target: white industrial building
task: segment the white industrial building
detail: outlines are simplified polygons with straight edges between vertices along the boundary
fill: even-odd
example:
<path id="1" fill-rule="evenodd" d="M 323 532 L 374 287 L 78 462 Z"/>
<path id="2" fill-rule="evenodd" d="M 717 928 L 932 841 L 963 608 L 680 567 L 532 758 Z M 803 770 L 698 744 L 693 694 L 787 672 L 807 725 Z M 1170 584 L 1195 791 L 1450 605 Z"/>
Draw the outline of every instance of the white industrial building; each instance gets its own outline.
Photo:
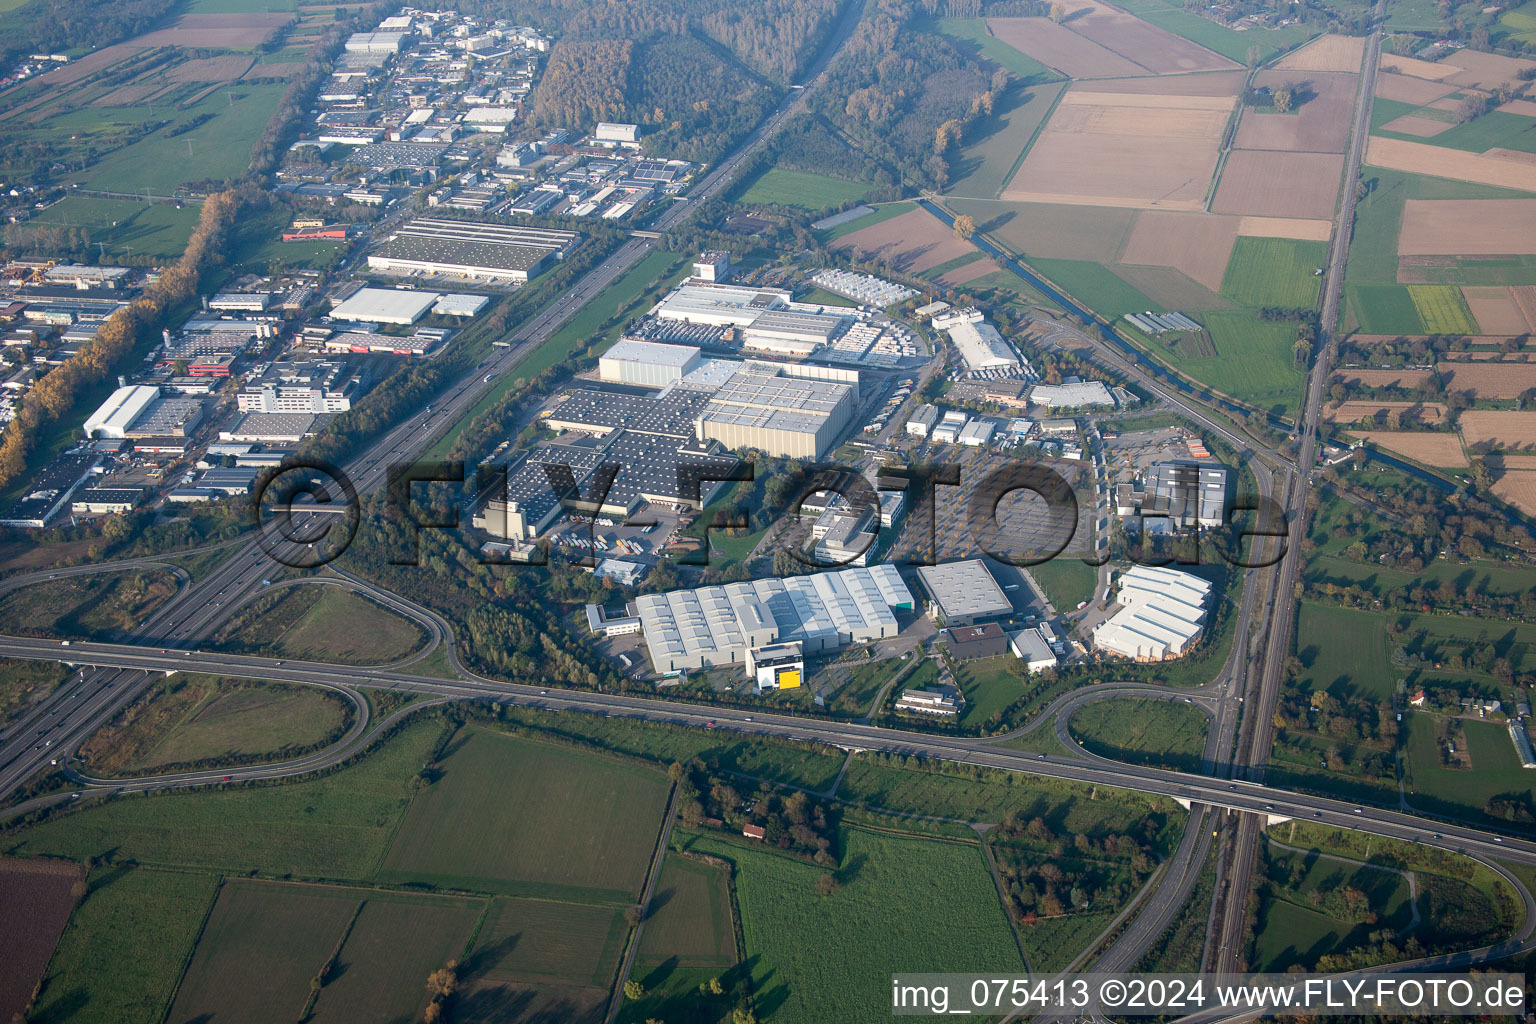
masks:
<path id="1" fill-rule="evenodd" d="M 1012 653 L 1022 661 L 1030 673 L 1056 668 L 1059 659 L 1042 627 L 1032 627 L 1017 631 L 1009 635 L 1009 646 Z"/>
<path id="2" fill-rule="evenodd" d="M 914 289 L 869 275 L 839 269 L 829 268 L 817 272 L 809 278 L 813 284 L 828 291 L 854 300 L 867 305 L 883 308 L 906 300 L 918 294 Z"/>
<path id="3" fill-rule="evenodd" d="M 993 619 L 1008 615 L 1012 612 L 1012 604 L 981 559 L 969 559 L 918 568 L 919 578 L 930 599 L 929 612 L 935 620 L 946 626 L 967 626 L 982 620 Z"/>
<path id="4" fill-rule="evenodd" d="M 153 384 L 119 387 L 82 425 L 86 438 L 124 439 L 132 423 L 148 408 L 160 398 L 160 389 Z"/>
<path id="5" fill-rule="evenodd" d="M 784 309 L 791 298 L 791 293 L 780 289 L 762 288 L 713 283 L 688 283 L 680 286 L 661 300 L 653 312 L 659 319 L 726 327 L 744 327 L 751 324 L 764 313 L 772 309 Z"/>
<path id="6" fill-rule="evenodd" d="M 354 32 L 347 40 L 344 46 L 346 52 L 368 54 L 394 54 L 400 52 L 408 33 L 395 31 Z"/>
<path id="7" fill-rule="evenodd" d="M 640 596 L 635 603 L 654 671 L 666 675 L 718 666 L 746 665 L 751 651 L 794 642 L 806 656 L 897 634 L 896 610 L 911 610 L 912 597 L 896 569 L 888 564 L 803 576 L 760 580 Z"/>
<path id="8" fill-rule="evenodd" d="M 803 356 L 828 343 L 843 325 L 843 318 L 821 314 L 781 310 L 769 310 L 760 313 L 742 328 L 743 347 Z"/>
<path id="9" fill-rule="evenodd" d="M 732 273 L 732 258 L 729 252 L 717 250 L 702 252 L 693 264 L 693 276 L 697 279 L 711 283 L 723 283 L 729 280 Z"/>
<path id="10" fill-rule="evenodd" d="M 1031 403 L 1049 409 L 1073 409 L 1096 406 L 1113 407 L 1115 403 L 1111 393 L 1105 384 L 1099 381 L 1083 381 L 1058 385 L 1037 384 L 1030 390 L 1029 399 Z"/>
<path id="11" fill-rule="evenodd" d="M 945 331 L 959 352 L 969 370 L 1022 366 L 1021 361 L 1016 351 L 984 317 L 980 310 L 969 307 L 933 317 L 932 324 L 938 329 Z"/>
<path id="12" fill-rule="evenodd" d="M 1120 574 L 1116 599 L 1117 611 L 1093 630 L 1093 644 L 1096 649 L 1139 661 L 1156 661 L 1183 656 L 1203 633 L 1211 584 L 1192 574 L 1163 567 L 1137 565 Z"/>
<path id="13" fill-rule="evenodd" d="M 959 432 L 956 438 L 959 444 L 975 447 L 983 447 L 990 443 L 996 431 L 997 425 L 995 421 L 984 418 L 978 418 L 966 424 Z"/>
<path id="14" fill-rule="evenodd" d="M 772 455 L 801 458 L 817 458 L 833 446 L 853 416 L 859 400 L 858 372 L 829 367 L 789 366 L 748 361 L 718 388 L 696 422 L 699 440 L 717 440 L 729 449 L 755 448 Z"/>
<path id="15" fill-rule="evenodd" d="M 413 324 L 428 312 L 440 299 L 440 293 L 413 290 L 364 287 L 333 308 L 328 315 L 329 319 L 342 321 L 404 325 Z"/>
<path id="16" fill-rule="evenodd" d="M 616 143 L 633 143 L 638 142 L 640 134 L 640 127 L 636 124 L 600 122 L 595 126 L 592 137 L 594 141 Z"/>
<path id="17" fill-rule="evenodd" d="M 922 404 L 915 408 L 906 423 L 906 433 L 911 436 L 927 438 L 939 420 L 939 410 L 931 404 Z"/>
<path id="18" fill-rule="evenodd" d="M 602 380 L 662 388 L 674 384 L 699 366 L 702 361 L 700 348 L 693 346 L 664 344 L 625 338 L 618 341 L 599 357 L 599 375 Z"/>

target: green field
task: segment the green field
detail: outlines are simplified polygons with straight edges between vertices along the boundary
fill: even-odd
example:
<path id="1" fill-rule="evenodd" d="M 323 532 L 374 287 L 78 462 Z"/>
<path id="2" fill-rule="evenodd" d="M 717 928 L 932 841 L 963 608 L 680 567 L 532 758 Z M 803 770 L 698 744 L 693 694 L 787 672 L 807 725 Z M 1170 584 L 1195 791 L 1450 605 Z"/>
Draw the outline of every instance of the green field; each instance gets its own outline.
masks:
<path id="1" fill-rule="evenodd" d="M 1455 286 L 1414 284 L 1407 286 L 1410 297 L 1421 320 L 1431 334 L 1477 334 L 1479 329 L 1461 290 Z"/>
<path id="2" fill-rule="evenodd" d="M 255 870 L 274 875 L 359 879 L 370 877 L 396 832 L 411 791 L 409 781 L 427 761 L 443 730 L 437 722 L 409 726 L 366 758 L 337 772 L 285 785 L 210 791 L 180 791 L 152 798 L 127 798 L 87 807 L 5 837 L 4 853 L 23 856 L 52 855 L 81 860 L 108 854 L 146 864 L 201 867 L 238 873 Z"/>
<path id="3" fill-rule="evenodd" d="M 423 646 L 428 638 L 423 628 L 415 622 L 393 612 L 367 598 L 335 585 L 288 586 L 272 601 L 260 601 L 239 613 L 233 622 L 218 634 L 219 645 L 228 650 L 350 665 L 380 665 L 399 661 Z"/>
<path id="4" fill-rule="evenodd" d="M 556 746 L 475 729 L 455 738 L 451 754 L 439 766 L 440 777 L 416 796 L 383 863 L 380 878 L 385 881 L 427 880 L 453 887 L 519 895 L 562 896 L 584 889 L 589 899 L 631 900 L 642 884 L 667 797 L 668 784 L 661 772 Z M 451 845 L 440 841 L 448 833 L 456 838 Z"/>
<path id="5" fill-rule="evenodd" d="M 975 844 L 900 838 L 851 829 L 844 836 L 845 851 L 838 890 L 823 898 L 815 884 L 824 869 L 765 850 L 690 834 L 680 839 L 685 849 L 726 859 L 734 865 L 743 928 L 759 1018 L 769 1022 L 884 1021 L 889 1019 L 889 977 L 894 971 L 944 971 L 959 963 L 976 972 L 1017 972 L 1023 967 L 991 879 Z"/>
<path id="6" fill-rule="evenodd" d="M 1351 308 L 1362 330 L 1367 333 L 1394 335 L 1422 335 L 1429 332 L 1407 285 L 1367 285 L 1350 289 Z"/>
<path id="7" fill-rule="evenodd" d="M 1296 362 L 1292 348 L 1296 335 L 1296 324 L 1283 322 L 1262 322 L 1250 313 L 1210 311 L 1199 315 L 1216 350 L 1216 356 L 1187 355 L 1183 348 L 1175 350 L 1154 342 L 1142 344 L 1186 375 L 1232 397 L 1269 410 L 1290 411 L 1298 407 L 1304 374 Z"/>
<path id="8" fill-rule="evenodd" d="M 749 204 L 791 206 L 813 212 L 841 205 L 862 198 L 872 187 L 864 183 L 820 174 L 769 167 L 750 181 L 736 197 L 735 202 Z"/>
<path id="9" fill-rule="evenodd" d="M 25 222 L 26 225 L 51 226 L 82 229 L 82 240 L 93 247 L 104 245 L 106 254 L 125 256 L 131 253 L 159 258 L 176 258 L 183 252 L 200 215 L 200 205 L 188 201 L 178 209 L 174 204 L 161 202 L 146 204 L 141 201 L 98 198 L 70 195 Z"/>
<path id="10" fill-rule="evenodd" d="M 178 580 L 168 571 L 155 569 L 138 569 L 98 573 L 45 581 L 20 588 L 0 598 L 0 619 L 11 633 L 44 637 L 82 638 L 106 642 L 117 641 L 178 592 Z"/>
<path id="11" fill-rule="evenodd" d="M 1076 558 L 1062 555 L 1041 564 L 1028 567 L 1028 573 L 1044 592 L 1047 599 L 1057 611 L 1063 613 L 1073 610 L 1079 603 L 1092 599 L 1097 586 L 1097 569 Z"/>
<path id="12" fill-rule="evenodd" d="M 1316 33 L 1300 23 L 1271 29 L 1235 31 L 1191 11 L 1183 6 L 1162 0 L 1126 0 L 1118 6 L 1167 31 L 1203 46 L 1240 63 L 1246 60 L 1248 48 L 1259 46 L 1262 60 L 1267 60 L 1283 49 L 1289 49 L 1305 41 Z"/>
<path id="13" fill-rule="evenodd" d="M 80 180 L 85 188 L 133 192 L 147 189 L 157 194 L 167 194 L 187 181 L 222 180 L 240 175 L 249 167 L 251 149 L 260 137 L 286 88 L 282 83 L 268 84 L 241 84 L 219 91 L 184 111 L 184 123 L 204 114 L 214 115 L 209 121 L 181 135 L 168 137 L 163 129 L 114 152 L 90 168 Z M 233 102 L 226 99 L 226 94 L 235 96 Z"/>
<path id="14" fill-rule="evenodd" d="M 310 979 L 327 959 L 360 904 L 357 890 L 229 879 L 225 884 L 198 940 L 196 951 L 179 987 L 168 1021 L 183 1024 L 210 1019 L 237 1024 L 265 1024 L 279 1008 L 298 1018 L 308 996 Z"/>
<path id="15" fill-rule="evenodd" d="M 1506 726 L 1501 722 L 1466 720 L 1462 722 L 1467 748 L 1472 760 L 1472 770 L 1443 768 L 1437 747 L 1434 716 L 1421 712 L 1405 714 L 1409 782 L 1408 799 L 1415 808 L 1432 813 L 1445 813 L 1464 818 L 1482 819 L 1484 805 L 1491 797 L 1499 795 L 1523 795 L 1528 805 L 1536 806 L 1536 772 L 1523 768 L 1516 754 Z"/>
<path id="16" fill-rule="evenodd" d="M 616 972 L 627 928 L 621 908 L 527 899 L 497 898 L 480 929 L 462 974 L 466 983 L 456 1002 L 456 1017 L 461 1020 L 602 1021 L 601 1011 Z M 519 1015 L 507 1016 L 509 1007 L 521 1007 Z"/>
<path id="17" fill-rule="evenodd" d="M 1536 3 L 1527 3 L 1521 7 L 1503 12 L 1498 18 L 1498 27 L 1502 30 L 1499 35 L 1500 42 L 1511 41 L 1529 45 L 1536 42 Z"/>
<path id="18" fill-rule="evenodd" d="M 271 757 L 314 746 L 339 732 L 350 716 L 349 705 L 334 693 L 316 687 L 236 682 L 177 675 L 154 684 L 118 717 L 92 734 L 79 749 L 80 766 L 99 774 L 137 775 L 210 759 Z"/>
<path id="19" fill-rule="evenodd" d="M 641 972 L 672 962 L 673 966 L 713 969 L 718 972 L 731 967 L 737 960 L 726 873 L 719 867 L 670 852 L 665 858 L 645 926 L 636 963 Z"/>
<path id="20" fill-rule="evenodd" d="M 1111 321 L 1124 314 L 1148 311 L 1163 312 L 1167 310 L 1100 263 L 1078 260 L 1032 258 L 1028 261 L 1047 278 L 1090 309 Z"/>
<path id="21" fill-rule="evenodd" d="M 1298 618 L 1297 654 L 1305 670 L 1298 684 L 1306 694 L 1322 688 L 1338 699 L 1364 693 L 1380 700 L 1390 700 L 1400 670 L 1394 670 L 1390 662 L 1386 633 L 1386 618 L 1381 614 L 1302 601 Z"/>
<path id="22" fill-rule="evenodd" d="M 929 22 L 921 23 L 919 27 L 925 30 L 934 30 L 953 39 L 968 43 L 979 55 L 1011 73 L 1026 83 L 1055 80 L 1060 77 L 1049 68 L 993 36 L 982 18 L 941 17 Z"/>
<path id="23" fill-rule="evenodd" d="M 197 937 L 218 889 L 215 875 L 119 867 L 98 870 L 92 877 L 90 894 L 74 912 L 53 957 L 42 990 L 28 1019 L 36 1024 L 161 1024 L 185 967 L 187 955 Z"/>
<path id="24" fill-rule="evenodd" d="M 1397 283 L 1398 265 L 1397 247 L 1407 199 L 1482 199 L 1521 198 L 1525 193 L 1366 166 L 1362 173 L 1368 192 L 1358 206 L 1346 270 L 1347 326 L 1356 326 L 1368 333 L 1423 334 L 1424 326 L 1407 288 Z M 1444 268 L 1443 282 L 1450 284 L 1536 284 L 1536 259 L 1462 261 L 1459 267 Z"/>
<path id="25" fill-rule="evenodd" d="M 1389 6 L 1384 24 L 1389 31 L 1434 33 L 1446 31 L 1447 21 L 1439 14 L 1439 5 L 1433 0 L 1402 0 Z"/>
<path id="26" fill-rule="evenodd" d="M 1074 713 L 1070 721 L 1071 734 L 1088 750 L 1098 755 L 1132 763 L 1168 767 L 1189 771 L 1199 771 L 1210 719 L 1204 712 L 1188 704 L 1146 698 L 1112 698 L 1087 704 Z"/>
<path id="27" fill-rule="evenodd" d="M 360 1024 L 367 1021 L 416 1020 L 427 1002 L 425 979 L 433 971 L 461 956 L 485 905 L 485 900 L 448 897 L 370 892 L 338 953 L 335 973 L 322 990 L 310 1019 L 318 1024 Z"/>
<path id="28" fill-rule="evenodd" d="M 1536 135 L 1529 117 L 1494 110 L 1470 121 L 1457 124 L 1433 136 L 1426 138 L 1378 129 L 1373 134 L 1477 153 L 1481 153 L 1496 147 L 1527 153 L 1536 153 Z M 1413 113 L 1439 120 L 1446 119 L 1445 112 L 1427 107 L 1414 109 Z"/>
<path id="29" fill-rule="evenodd" d="M 1018 667 L 1020 663 L 1010 652 L 995 657 L 955 663 L 954 675 L 967 701 L 960 717 L 960 724 L 967 729 L 985 728 L 1011 704 L 1024 696 L 1024 684 Z"/>
<path id="30" fill-rule="evenodd" d="M 1020 774 L 988 774 L 979 779 L 891 767 L 855 756 L 837 794 L 840 801 L 882 810 L 984 822 L 999 822 L 1011 811 L 1024 820 L 1040 816 L 1055 829 L 1096 838 L 1113 833 L 1124 834 L 1136 831 L 1139 822 L 1148 817 L 1163 822 L 1150 840 L 1156 845 L 1176 841 L 1178 828 L 1185 819 L 1184 812 L 1172 803 L 1127 791 L 1096 790 L 1090 786 Z"/>
<path id="31" fill-rule="evenodd" d="M 1327 262 L 1327 243 L 1242 236 L 1237 239 L 1221 287 L 1221 294 L 1239 304 L 1255 308 L 1270 307 L 1311 309 L 1317 305 L 1321 279 L 1313 273 Z"/>

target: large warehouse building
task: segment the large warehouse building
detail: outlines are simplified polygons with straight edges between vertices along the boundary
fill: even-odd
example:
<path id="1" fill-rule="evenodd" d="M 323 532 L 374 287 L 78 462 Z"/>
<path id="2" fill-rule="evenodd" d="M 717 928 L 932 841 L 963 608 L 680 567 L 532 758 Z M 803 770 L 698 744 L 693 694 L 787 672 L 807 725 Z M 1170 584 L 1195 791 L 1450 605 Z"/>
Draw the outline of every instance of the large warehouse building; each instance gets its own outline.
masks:
<path id="1" fill-rule="evenodd" d="M 153 384 L 119 387 L 82 425 L 87 438 L 123 439 L 135 419 L 160 397 L 160 389 Z"/>
<path id="2" fill-rule="evenodd" d="M 1009 615 L 1013 610 L 1012 604 L 982 560 L 971 559 L 920 567 L 918 571 L 920 580 L 930 599 L 930 612 L 936 620 L 949 627 L 969 626 L 975 623 Z"/>
<path id="3" fill-rule="evenodd" d="M 440 293 L 412 290 L 363 287 L 333 308 L 327 316 L 333 320 L 401 325 L 413 324 L 428 312 L 439 301 Z"/>
<path id="4" fill-rule="evenodd" d="M 1135 566 L 1121 574 L 1116 599 L 1119 610 L 1093 630 L 1093 645 L 1097 649 L 1138 661 L 1156 661 L 1183 656 L 1203 633 L 1210 583 L 1191 574 L 1163 567 Z"/>
<path id="5" fill-rule="evenodd" d="M 1017 353 L 992 325 L 986 322 L 982 313 L 974 308 L 967 308 L 933 317 L 932 323 L 935 327 L 948 333 L 950 340 L 956 347 L 969 370 L 1015 367 L 1023 365 Z"/>
<path id="6" fill-rule="evenodd" d="M 780 644 L 797 643 L 805 655 L 895 635 L 899 630 L 895 611 L 912 609 L 912 596 L 893 565 L 877 566 L 778 579 L 767 579 L 641 596 L 635 602 L 654 671 L 663 675 L 748 662 L 750 652 Z"/>
<path id="7" fill-rule="evenodd" d="M 821 367 L 787 366 L 748 361 L 716 391 L 697 421 L 699 438 L 717 440 L 730 449 L 755 448 L 774 456 L 817 458 L 832 447 L 854 414 L 859 398 L 857 371 Z"/>
<path id="8" fill-rule="evenodd" d="M 582 238 L 578 233 L 554 229 L 429 218 L 405 222 L 368 260 L 370 269 L 385 273 L 438 275 L 461 279 L 523 283 L 537 276 L 576 247 Z"/>
<path id="9" fill-rule="evenodd" d="M 599 358 L 600 380 L 656 387 L 665 387 L 675 383 L 699 366 L 701 359 L 700 349 L 692 346 L 662 344 L 632 339 L 621 339 Z"/>

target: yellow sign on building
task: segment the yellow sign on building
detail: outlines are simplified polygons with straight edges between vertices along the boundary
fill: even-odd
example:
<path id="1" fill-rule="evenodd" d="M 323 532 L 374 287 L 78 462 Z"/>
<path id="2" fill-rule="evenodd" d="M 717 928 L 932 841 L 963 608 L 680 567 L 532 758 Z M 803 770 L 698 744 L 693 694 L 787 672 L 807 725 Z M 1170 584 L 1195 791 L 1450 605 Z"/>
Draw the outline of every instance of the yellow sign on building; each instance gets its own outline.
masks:
<path id="1" fill-rule="evenodd" d="M 797 669 L 788 669 L 779 671 L 777 678 L 778 685 L 780 689 L 800 688 L 801 684 L 801 672 Z"/>

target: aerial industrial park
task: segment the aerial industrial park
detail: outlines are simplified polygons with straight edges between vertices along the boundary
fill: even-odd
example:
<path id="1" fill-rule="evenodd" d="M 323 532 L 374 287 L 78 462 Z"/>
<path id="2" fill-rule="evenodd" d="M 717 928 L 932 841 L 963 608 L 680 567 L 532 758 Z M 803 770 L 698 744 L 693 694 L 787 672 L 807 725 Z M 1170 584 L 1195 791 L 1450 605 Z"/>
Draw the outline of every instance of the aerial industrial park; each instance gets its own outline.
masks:
<path id="1" fill-rule="evenodd" d="M 0 1018 L 18 1022 L 496 1021 L 511 1024 L 812 1024 L 912 1016 L 1226 1024 L 1274 1017 L 1528 1020 L 1536 958 L 1536 524 L 1536 14 L 1530 1 L 1286 0 L 1159 6 L 1140 0 L 817 0 L 399 4 L 287 0 L 0 0 Z"/>

